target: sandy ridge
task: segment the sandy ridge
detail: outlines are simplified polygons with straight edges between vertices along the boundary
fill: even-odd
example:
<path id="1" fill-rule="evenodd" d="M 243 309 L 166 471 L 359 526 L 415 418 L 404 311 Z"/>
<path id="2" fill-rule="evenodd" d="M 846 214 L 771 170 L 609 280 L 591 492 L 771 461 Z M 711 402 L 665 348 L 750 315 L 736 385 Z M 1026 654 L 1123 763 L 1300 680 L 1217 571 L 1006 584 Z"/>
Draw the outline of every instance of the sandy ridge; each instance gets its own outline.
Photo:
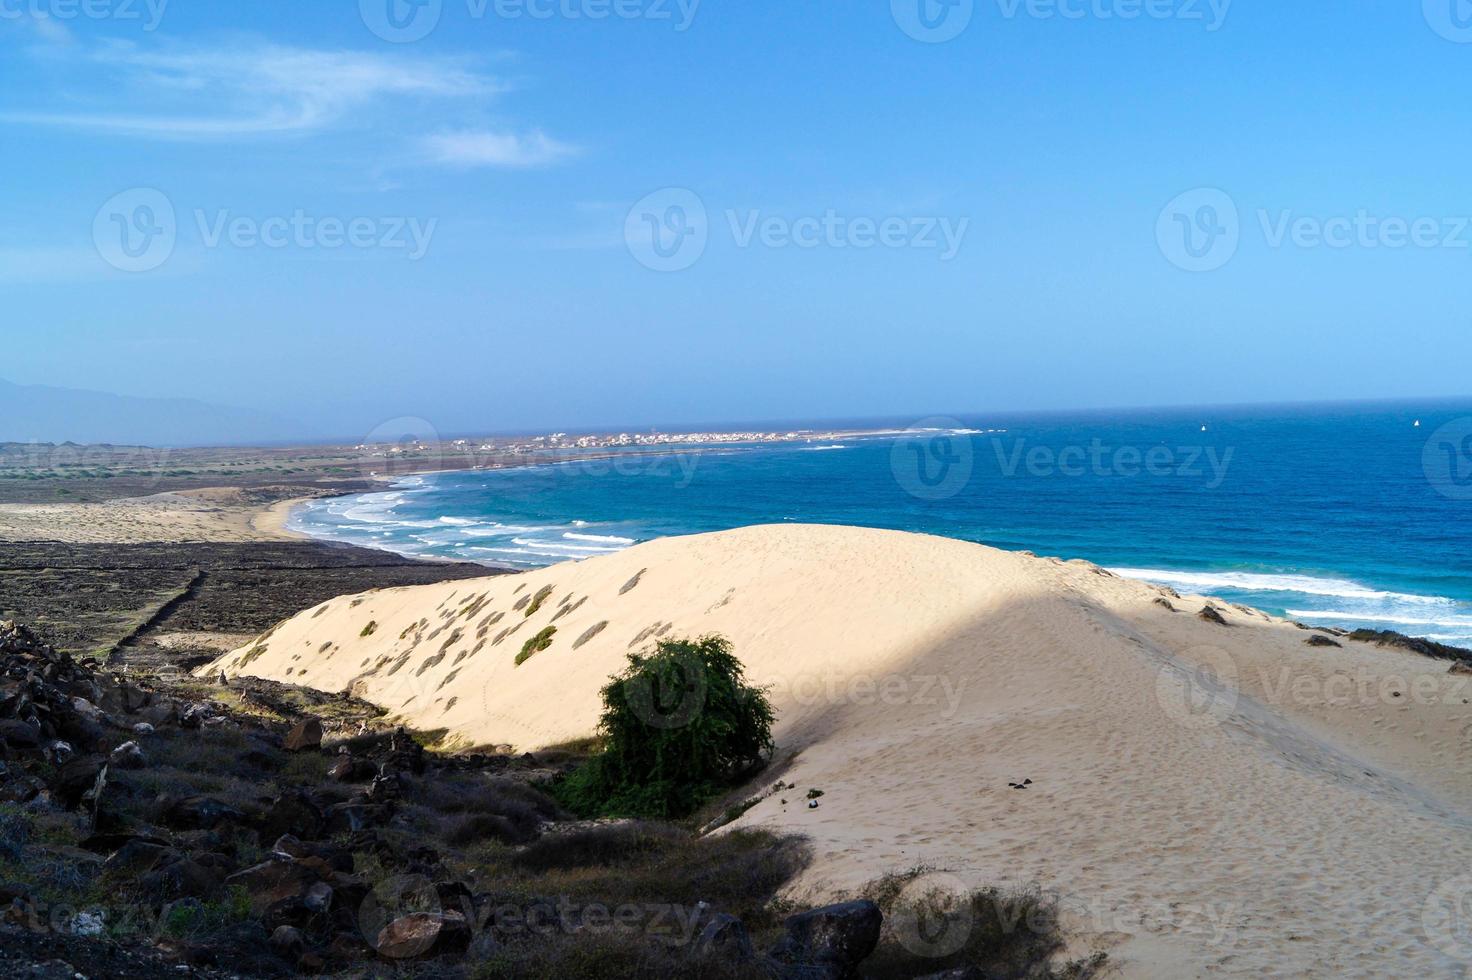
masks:
<path id="1" fill-rule="evenodd" d="M 1440 662 L 1360 644 L 1310 648 L 1297 625 L 1217 602 L 1225 627 L 1196 616 L 1207 601 L 1119 578 L 1090 565 L 1007 553 L 950 539 L 865 529 L 782 525 L 651 542 L 621 553 L 517 575 L 347 596 L 302 613 L 213 667 L 365 695 L 424 728 L 450 727 L 467 741 L 533 748 L 591 732 L 602 682 L 657 636 L 720 632 L 731 638 L 755 682 L 769 685 L 778 714 L 781 778 L 825 790 L 819 810 L 770 796 L 741 819 L 809 834 L 820 858 L 795 887 L 819 893 L 842 893 L 885 871 L 929 863 L 970 882 L 1036 882 L 1065 896 L 1081 947 L 1108 949 L 1131 976 L 1444 974 L 1458 965 L 1421 919 L 1433 890 L 1471 864 L 1472 756 L 1466 736 L 1472 687 Z M 527 638 L 555 625 L 552 645 L 517 668 L 513 660 Z"/>

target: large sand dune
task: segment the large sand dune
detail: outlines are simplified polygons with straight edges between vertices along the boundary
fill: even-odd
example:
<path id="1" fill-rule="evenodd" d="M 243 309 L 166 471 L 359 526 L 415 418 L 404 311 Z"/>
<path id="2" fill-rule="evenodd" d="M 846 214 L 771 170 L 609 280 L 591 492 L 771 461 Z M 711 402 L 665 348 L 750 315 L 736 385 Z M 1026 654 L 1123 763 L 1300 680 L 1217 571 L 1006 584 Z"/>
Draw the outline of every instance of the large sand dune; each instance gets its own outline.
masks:
<path id="1" fill-rule="evenodd" d="M 1218 602 L 1226 626 L 1199 618 L 1204 603 L 1094 569 L 940 538 L 846 527 L 774 526 L 653 542 L 617 554 L 517 575 L 347 596 L 306 611 L 213 667 L 340 691 L 349 687 L 425 729 L 450 728 L 467 741 L 533 749 L 591 733 L 599 716 L 599 687 L 654 637 L 723 633 L 777 707 L 778 776 L 801 789 L 765 798 L 740 820 L 810 835 L 818 858 L 796 887 L 817 894 L 840 893 L 886 871 L 932 864 L 970 883 L 1036 883 L 1062 893 L 1081 947 L 1106 948 L 1126 976 L 1424 976 L 1453 974 L 1472 947 L 1444 916 L 1443 898 L 1471 900 L 1472 818 L 1472 678 L 1447 673 L 1447 664 L 1368 645 L 1308 646 L 1310 631 Z M 516 667 L 524 641 L 554 624 L 551 646 Z M 815 811 L 801 797 L 809 786 L 825 791 Z"/>

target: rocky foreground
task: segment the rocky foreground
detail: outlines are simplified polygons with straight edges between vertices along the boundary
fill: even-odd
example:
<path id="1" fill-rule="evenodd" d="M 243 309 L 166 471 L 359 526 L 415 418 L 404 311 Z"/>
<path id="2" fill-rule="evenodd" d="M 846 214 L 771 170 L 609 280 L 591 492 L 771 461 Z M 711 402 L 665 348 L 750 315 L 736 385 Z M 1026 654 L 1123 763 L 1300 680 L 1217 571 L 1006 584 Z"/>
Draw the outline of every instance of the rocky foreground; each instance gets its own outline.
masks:
<path id="1" fill-rule="evenodd" d="M 574 823 L 540 787 L 570 767 L 578 756 L 556 751 L 518 757 L 436 754 L 403 729 L 383 727 L 374 708 L 340 697 L 307 703 L 303 692 L 260 681 L 202 682 L 108 672 L 59 653 L 22 625 L 4 622 L 0 635 L 0 974 L 37 977 L 270 976 L 292 975 L 825 977 L 857 976 L 866 960 L 887 976 L 920 976 L 945 963 L 910 955 L 886 929 L 880 902 L 866 899 L 801 912 L 773 898 L 805 860 L 801 842 L 750 831 L 701 838 L 687 828 L 629 822 Z M 1003 943 L 993 953 L 1021 966 L 1053 949 L 1046 928 Z"/>

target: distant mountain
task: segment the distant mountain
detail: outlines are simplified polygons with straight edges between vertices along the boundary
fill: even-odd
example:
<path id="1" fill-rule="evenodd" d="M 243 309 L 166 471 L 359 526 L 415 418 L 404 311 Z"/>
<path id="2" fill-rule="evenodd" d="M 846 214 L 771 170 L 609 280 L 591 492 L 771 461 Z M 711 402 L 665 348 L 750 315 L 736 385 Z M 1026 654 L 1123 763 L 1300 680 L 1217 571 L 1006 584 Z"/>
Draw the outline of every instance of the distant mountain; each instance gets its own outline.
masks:
<path id="1" fill-rule="evenodd" d="M 284 440 L 292 437 L 290 424 L 267 414 L 188 399 L 140 398 L 94 391 L 41 386 L 18 385 L 0 379 L 0 442 L 106 443 L 168 447 L 246 444 Z"/>

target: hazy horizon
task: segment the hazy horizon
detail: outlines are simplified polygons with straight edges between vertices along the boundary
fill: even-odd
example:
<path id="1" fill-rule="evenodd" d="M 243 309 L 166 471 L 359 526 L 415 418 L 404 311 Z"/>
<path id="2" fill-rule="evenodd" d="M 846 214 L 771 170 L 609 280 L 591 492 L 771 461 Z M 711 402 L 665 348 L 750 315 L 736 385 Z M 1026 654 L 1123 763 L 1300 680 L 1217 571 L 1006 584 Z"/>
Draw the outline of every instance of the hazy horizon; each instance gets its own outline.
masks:
<path id="1" fill-rule="evenodd" d="M 542 435 L 560 431 L 588 434 L 627 432 L 807 428 L 817 426 L 856 429 L 871 425 L 913 426 L 951 419 L 965 423 L 1031 418 L 1076 418 L 1200 412 L 1207 422 L 1211 413 L 1234 414 L 1275 413 L 1291 414 L 1338 406 L 1379 407 L 1455 405 L 1472 402 L 1472 396 L 1451 397 L 1363 398 L 1197 404 L 1078 405 L 1044 409 L 992 408 L 924 409 L 891 415 L 831 415 L 779 418 L 700 418 L 594 422 L 583 425 L 546 424 L 515 428 L 488 423 L 463 427 L 443 427 L 427 416 L 410 411 L 393 414 L 365 423 L 357 433 L 315 431 L 306 425 L 294 428 L 290 419 L 252 413 L 243 407 L 189 399 L 139 399 L 107 392 L 24 385 L 0 377 L 0 394 L 12 400 L 0 421 L 0 442 L 28 444 L 64 443 L 194 447 L 338 445 L 377 441 L 388 442 L 422 431 L 442 440 L 472 437 L 510 437 Z M 189 431 L 213 431 L 220 435 L 173 438 L 167 435 L 169 425 L 178 425 L 181 407 L 188 410 Z M 43 392 L 47 396 L 28 413 L 26 399 L 13 392 Z M 124 437 L 93 438 L 89 426 L 99 432 L 138 433 Z"/>

